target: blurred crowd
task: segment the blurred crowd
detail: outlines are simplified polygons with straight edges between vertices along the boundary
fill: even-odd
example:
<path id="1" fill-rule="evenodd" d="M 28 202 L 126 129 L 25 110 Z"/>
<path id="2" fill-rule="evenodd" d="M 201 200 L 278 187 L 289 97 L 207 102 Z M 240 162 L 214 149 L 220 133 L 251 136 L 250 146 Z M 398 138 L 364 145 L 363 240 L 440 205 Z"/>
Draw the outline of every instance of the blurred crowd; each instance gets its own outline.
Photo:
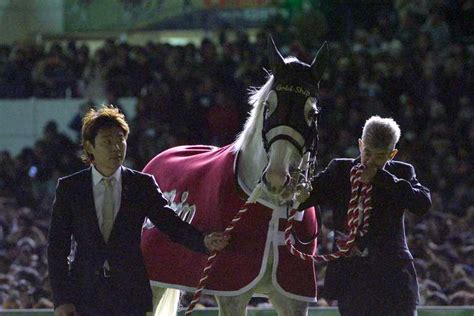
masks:
<path id="1" fill-rule="evenodd" d="M 439 5 L 442 1 L 396 1 L 374 12 L 372 18 L 356 19 L 350 31 L 330 40 L 331 59 L 320 87 L 319 102 L 323 109 L 320 127 L 319 166 L 323 167 L 334 157 L 356 157 L 358 153 L 357 141 L 364 121 L 371 115 L 390 116 L 400 123 L 402 131 L 398 158 L 415 165 L 419 181 L 431 189 L 433 206 L 429 214 L 421 218 L 406 216 L 409 247 L 414 254 L 420 287 L 422 305 L 474 305 L 474 169 L 473 49 L 461 37 L 462 27 L 449 18 L 450 9 Z M 131 127 L 126 165 L 140 170 L 154 155 L 173 145 L 199 143 L 221 145 L 231 143 L 242 127 L 248 112 L 247 88 L 261 85 L 266 81 L 267 57 L 267 34 L 272 33 L 284 56 L 293 55 L 309 63 L 322 42 L 304 43 L 298 40 L 298 29 L 278 18 L 258 33 L 254 42 L 244 31 L 222 30 L 215 42 L 204 38 L 199 46 L 149 43 L 143 46 L 135 46 L 112 39 L 105 40 L 102 46 L 92 53 L 87 45 L 71 41 L 64 45 L 54 44 L 47 49 L 40 45 L 18 45 L 0 48 L 0 98 L 25 98 L 30 97 L 57 98 L 74 97 L 86 100 L 68 125 L 79 133 L 83 112 L 103 98 L 118 106 L 120 97 L 131 96 L 137 99 L 135 117 L 128 117 Z M 79 138 L 71 139 L 60 132 L 52 120 L 45 127 L 41 139 L 15 157 L 7 151 L 0 152 L 0 305 L 4 308 L 52 308 L 46 268 L 46 241 L 51 207 L 57 178 L 81 169 Z M 329 212 L 323 212 L 324 218 L 319 251 L 326 252 L 331 243 L 331 221 Z M 322 264 L 318 269 L 321 288 L 325 268 Z M 211 298 L 205 298 L 204 305 L 216 304 Z M 319 305 L 334 305 L 331 301 L 320 300 Z"/>

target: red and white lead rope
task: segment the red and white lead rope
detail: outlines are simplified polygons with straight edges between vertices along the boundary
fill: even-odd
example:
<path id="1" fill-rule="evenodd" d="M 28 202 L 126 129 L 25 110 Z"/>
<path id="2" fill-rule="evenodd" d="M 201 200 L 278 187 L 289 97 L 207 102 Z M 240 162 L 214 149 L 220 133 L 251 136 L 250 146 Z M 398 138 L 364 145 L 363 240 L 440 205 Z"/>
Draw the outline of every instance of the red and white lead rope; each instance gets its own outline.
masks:
<path id="1" fill-rule="evenodd" d="M 195 292 L 192 300 L 185 313 L 185 316 L 191 316 L 196 305 L 199 301 L 201 297 L 204 288 L 207 282 L 208 276 L 217 255 L 220 251 L 213 251 L 208 258 L 205 268 L 204 268 L 197 288 Z M 234 217 L 231 222 L 224 231 L 224 233 L 230 234 L 240 220 L 242 216 L 247 210 L 247 205 L 255 203 L 257 199 L 261 189 L 261 185 L 259 183 L 241 209 L 237 213 Z"/>
<path id="2" fill-rule="evenodd" d="M 370 216 L 370 212 L 372 208 L 370 203 L 372 190 L 372 185 L 368 184 L 362 183 L 360 177 L 364 167 L 361 163 L 353 167 L 350 172 L 351 190 L 351 196 L 348 207 L 347 218 L 347 230 L 349 231 L 349 235 L 347 239 L 338 243 L 338 251 L 332 254 L 320 255 L 314 255 L 303 253 L 295 248 L 291 241 L 290 234 L 291 233 L 296 213 L 295 209 L 291 209 L 288 219 L 288 224 L 285 230 L 285 242 L 291 254 L 297 256 L 303 260 L 312 260 L 316 262 L 325 262 L 349 255 L 350 251 L 354 245 L 357 236 L 361 236 L 365 235 L 368 229 L 368 221 Z"/>
<path id="3" fill-rule="evenodd" d="M 347 215 L 347 227 L 349 231 L 349 238 L 343 242 L 338 244 L 340 250 L 334 254 L 322 255 L 312 255 L 303 253 L 298 250 L 292 245 L 290 235 L 293 226 L 296 209 L 291 210 L 288 220 L 288 224 L 285 230 L 285 242 L 290 252 L 294 255 L 299 257 L 303 260 L 324 261 L 329 261 L 349 254 L 349 252 L 354 244 L 357 235 L 362 236 L 367 232 L 371 207 L 370 203 L 372 190 L 372 185 L 368 184 L 363 184 L 360 180 L 360 176 L 364 167 L 363 165 L 359 164 L 351 168 L 351 197 L 349 204 Z M 200 279 L 197 289 L 194 294 L 193 298 L 185 313 L 185 316 L 190 316 L 200 299 L 211 269 L 219 251 L 213 251 L 209 257 Z M 224 232 L 230 234 L 240 220 L 242 216 L 247 210 L 247 205 L 255 203 L 261 190 L 260 183 L 254 190 L 244 205 L 238 212 L 227 227 Z M 362 207 L 358 207 L 360 202 Z"/>

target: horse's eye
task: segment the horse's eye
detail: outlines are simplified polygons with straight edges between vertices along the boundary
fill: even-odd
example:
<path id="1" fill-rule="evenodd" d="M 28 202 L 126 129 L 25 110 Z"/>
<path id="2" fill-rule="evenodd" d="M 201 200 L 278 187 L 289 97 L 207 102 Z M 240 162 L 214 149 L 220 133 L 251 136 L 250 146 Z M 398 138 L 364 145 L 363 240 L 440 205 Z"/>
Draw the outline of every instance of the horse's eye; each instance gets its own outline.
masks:
<path id="1" fill-rule="evenodd" d="M 316 111 L 312 110 L 308 113 L 308 115 L 305 119 L 308 126 L 311 126 L 313 124 L 317 124 L 317 115 L 318 115 Z"/>
<path id="2" fill-rule="evenodd" d="M 307 99 L 304 110 L 305 116 L 305 120 L 308 126 L 311 126 L 314 121 L 316 125 L 317 123 L 317 116 L 319 112 L 319 110 L 317 106 L 317 102 L 315 98 L 311 97 Z"/>
<path id="3" fill-rule="evenodd" d="M 313 121 L 316 129 L 318 126 L 318 115 L 316 112 L 313 117 Z"/>

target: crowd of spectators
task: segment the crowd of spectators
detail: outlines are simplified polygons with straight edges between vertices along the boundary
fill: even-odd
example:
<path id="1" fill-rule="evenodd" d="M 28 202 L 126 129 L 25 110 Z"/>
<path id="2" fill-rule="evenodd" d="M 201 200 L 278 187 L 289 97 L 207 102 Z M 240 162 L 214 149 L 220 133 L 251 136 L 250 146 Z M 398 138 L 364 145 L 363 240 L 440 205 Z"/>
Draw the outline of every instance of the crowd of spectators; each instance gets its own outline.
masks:
<path id="1" fill-rule="evenodd" d="M 320 130 L 319 160 L 322 167 L 333 157 L 354 157 L 358 155 L 357 140 L 364 121 L 371 115 L 391 116 L 401 125 L 402 137 L 398 146 L 400 159 L 415 165 L 420 182 L 431 188 L 433 203 L 431 211 L 421 219 L 407 215 L 408 244 L 414 255 L 420 286 L 422 305 L 474 305 L 474 190 L 473 163 L 474 159 L 473 50 L 454 33 L 458 26 L 446 22 L 443 9 L 435 6 L 415 7 L 396 0 L 396 6 L 384 10 L 351 34 L 330 42 L 331 61 L 320 87 L 320 103 L 323 109 Z M 37 45 L 18 45 L 0 49 L 0 98 L 44 97 L 49 98 L 77 97 L 88 100 L 69 125 L 72 130 L 79 130 L 81 114 L 98 99 L 106 97 L 116 103 L 119 97 L 132 96 L 137 98 L 136 115 L 128 118 L 132 124 L 126 165 L 140 170 L 157 153 L 174 145 L 201 143 L 219 145 L 230 143 L 241 128 L 249 110 L 246 91 L 248 87 L 262 85 L 266 79 L 267 57 L 267 33 L 272 32 L 283 54 L 296 56 L 309 63 L 320 43 L 308 47 L 299 42 L 292 28 L 274 25 L 263 29 L 252 42 L 245 32 L 235 31 L 237 38 L 230 40 L 224 31 L 216 42 L 204 38 L 200 46 L 189 44 L 184 46 L 150 43 L 144 46 L 135 46 L 109 39 L 93 54 L 86 44 L 79 45 L 72 40 L 64 47 L 56 43 L 47 50 Z M 82 168 L 78 140 L 63 136 L 53 121 L 45 125 L 43 137 L 31 148 L 26 148 L 15 158 L 7 151 L 0 152 L 0 305 L 4 308 L 51 308 L 46 265 L 46 241 L 51 207 L 57 179 Z M 319 251 L 326 251 L 331 242 L 329 230 L 331 223 L 329 212 L 323 212 L 324 222 Z M 319 281 L 323 279 L 324 265 L 320 265 Z M 320 305 L 331 305 L 335 303 L 320 300 Z"/>

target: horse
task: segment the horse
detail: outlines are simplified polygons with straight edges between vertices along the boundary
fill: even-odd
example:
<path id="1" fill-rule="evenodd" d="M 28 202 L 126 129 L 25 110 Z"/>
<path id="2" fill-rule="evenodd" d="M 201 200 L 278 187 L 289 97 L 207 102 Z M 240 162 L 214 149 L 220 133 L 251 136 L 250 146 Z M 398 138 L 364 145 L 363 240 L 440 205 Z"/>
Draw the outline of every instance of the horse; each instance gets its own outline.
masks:
<path id="1" fill-rule="evenodd" d="M 327 44 L 323 44 L 310 65 L 294 57 L 283 58 L 271 37 L 269 43 L 270 70 L 266 84 L 250 91 L 249 102 L 252 108 L 241 132 L 233 143 L 220 147 L 202 145 L 180 146 L 168 149 L 154 157 L 144 168 L 144 172 L 152 174 L 171 208 L 183 219 L 204 232 L 223 231 L 246 200 L 258 186 L 261 190 L 255 204 L 249 204 L 247 212 L 232 232 L 230 245 L 218 254 L 211 270 L 203 293 L 215 295 L 221 316 L 245 316 L 247 304 L 254 295 L 267 296 L 280 316 L 307 316 L 308 302 L 316 302 L 317 292 L 315 267 L 313 262 L 300 260 L 291 254 L 285 246 L 283 231 L 287 222 L 288 209 L 295 196 L 298 187 L 308 187 L 308 174 L 314 173 L 318 141 L 318 120 L 321 108 L 318 102 L 318 88 L 328 57 Z M 142 231 L 142 251 L 153 291 L 155 309 L 166 288 L 187 291 L 195 291 L 206 261 L 206 256 L 191 251 L 170 241 L 147 220 Z M 312 254 L 316 254 L 318 227 L 316 211 L 313 207 L 298 213 L 297 221 L 293 228 L 292 239 L 299 250 Z"/>

